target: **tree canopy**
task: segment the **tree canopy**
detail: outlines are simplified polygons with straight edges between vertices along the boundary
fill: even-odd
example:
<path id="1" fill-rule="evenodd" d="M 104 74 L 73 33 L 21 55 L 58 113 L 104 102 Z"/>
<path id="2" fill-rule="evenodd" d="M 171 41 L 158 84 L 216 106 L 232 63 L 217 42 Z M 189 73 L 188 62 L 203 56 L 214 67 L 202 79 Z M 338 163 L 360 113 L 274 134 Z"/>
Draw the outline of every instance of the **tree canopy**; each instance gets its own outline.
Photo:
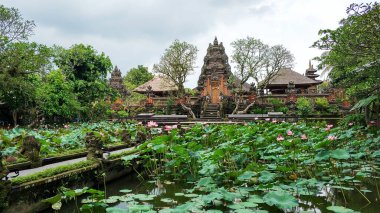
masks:
<path id="1" fill-rule="evenodd" d="M 80 97 L 80 102 L 84 105 L 89 104 L 97 99 L 103 99 L 106 95 L 110 94 L 110 89 L 107 83 L 107 74 L 111 72 L 112 68 L 111 59 L 103 53 L 98 53 L 91 45 L 77 44 L 68 49 L 58 48 L 56 58 L 53 60 L 66 76 L 68 80 L 74 82 L 74 92 Z"/>
<path id="2" fill-rule="evenodd" d="M 0 41 L 5 41 L 9 42 L 16 41 L 23 41 L 27 40 L 30 35 L 32 35 L 35 25 L 33 21 L 29 20 L 24 20 L 20 13 L 19 13 L 18 9 L 14 8 L 8 8 L 2 5 L 0 5 Z"/>
<path id="3" fill-rule="evenodd" d="M 179 40 L 175 40 L 165 51 L 158 64 L 153 65 L 153 70 L 157 73 L 162 75 L 170 80 L 175 83 L 178 88 L 178 94 L 183 95 L 185 91 L 184 88 L 184 84 L 188 75 L 191 74 L 195 67 L 195 63 L 197 55 L 198 50 L 196 46 L 185 42 L 180 42 Z"/>
<path id="4" fill-rule="evenodd" d="M 294 57 L 291 52 L 281 45 L 277 45 L 271 46 L 265 44 L 259 39 L 252 37 L 248 37 L 244 39 L 239 39 L 235 41 L 231 44 L 233 48 L 232 61 L 235 65 L 236 70 L 234 75 L 241 80 L 238 90 L 242 91 L 242 85 L 246 83 L 248 80 L 253 79 L 260 88 L 264 88 L 270 79 L 276 75 L 280 69 L 292 67 L 294 62 Z"/>
<path id="5" fill-rule="evenodd" d="M 380 5 L 377 3 L 370 3 L 366 4 L 351 4 L 347 9 L 347 17 L 340 21 L 340 26 L 335 29 L 327 29 L 319 31 L 320 39 L 312 45 L 315 47 L 328 52 L 317 59 L 321 60 L 320 69 L 327 66 L 332 67 L 329 76 L 334 86 L 342 87 L 346 89 L 348 95 L 352 97 L 365 98 L 374 95 L 380 95 Z"/>
<path id="6" fill-rule="evenodd" d="M 145 83 L 152 79 L 153 79 L 154 75 L 148 71 L 148 67 L 144 67 L 143 65 L 138 65 L 138 67 L 137 68 L 133 68 L 128 71 L 124 78 L 124 82 L 129 90 L 133 89 L 140 85 Z"/>
<path id="7" fill-rule="evenodd" d="M 294 58 L 290 51 L 281 45 L 270 46 L 264 43 L 259 39 L 247 36 L 249 37 L 237 40 L 231 43 L 233 48 L 232 61 L 235 65 L 236 72 L 235 70 L 233 79 L 228 79 L 234 83 L 236 77 L 240 80 L 237 86 L 237 93 L 240 94 L 236 100 L 236 106 L 232 114 L 237 113 L 239 104 L 242 100 L 242 96 L 243 86 L 248 80 L 252 79 L 261 89 L 265 88 L 271 79 L 278 73 L 280 69 L 292 67 L 294 62 Z M 243 112 L 245 113 L 251 105 L 249 105 Z"/>

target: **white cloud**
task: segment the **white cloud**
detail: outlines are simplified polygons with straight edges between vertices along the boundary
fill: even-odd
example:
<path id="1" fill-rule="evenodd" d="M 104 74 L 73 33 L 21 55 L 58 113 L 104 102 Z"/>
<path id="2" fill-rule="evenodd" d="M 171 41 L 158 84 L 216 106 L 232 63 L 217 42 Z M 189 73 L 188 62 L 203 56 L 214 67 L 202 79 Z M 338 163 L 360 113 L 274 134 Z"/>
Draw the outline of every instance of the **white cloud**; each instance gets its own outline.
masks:
<path id="1" fill-rule="evenodd" d="M 294 54 L 296 59 L 295 70 L 302 73 L 307 68 L 308 60 L 320 54 L 318 50 L 309 48 L 318 38 L 318 29 L 331 28 L 336 28 L 340 19 L 345 18 L 345 10 L 352 0 L 331 1 L 327 0 L 280 0 L 199 0 L 195 1 L 175 0 L 146 0 L 142 1 L 122 0 L 53 0 L 2 0 L 1 4 L 18 8 L 25 19 L 35 20 L 37 26 L 34 36 L 30 39 L 49 45 L 57 44 L 68 47 L 76 43 L 83 43 L 92 45 L 100 52 L 104 52 L 109 55 L 114 65 L 118 65 L 124 73 L 131 68 L 141 64 L 150 67 L 159 60 L 161 55 L 174 39 L 179 39 L 196 45 L 199 50 L 197 64 L 198 68 L 188 81 L 186 86 L 195 87 L 208 43 L 212 42 L 215 36 L 224 43 L 228 56 L 231 52 L 230 43 L 238 38 L 243 38 L 249 35 L 260 39 L 269 44 L 282 44 Z"/>

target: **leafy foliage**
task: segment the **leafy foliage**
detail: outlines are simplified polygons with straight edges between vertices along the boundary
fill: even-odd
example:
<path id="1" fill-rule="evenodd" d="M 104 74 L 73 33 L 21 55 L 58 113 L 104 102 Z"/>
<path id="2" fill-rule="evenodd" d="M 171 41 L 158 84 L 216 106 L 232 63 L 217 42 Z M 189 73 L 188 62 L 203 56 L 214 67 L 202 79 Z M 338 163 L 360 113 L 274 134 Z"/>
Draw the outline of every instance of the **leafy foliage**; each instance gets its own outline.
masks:
<path id="1" fill-rule="evenodd" d="M 307 98 L 303 97 L 299 97 L 301 98 L 298 98 L 296 103 L 297 111 L 298 114 L 304 117 L 308 116 L 311 112 L 313 108 L 310 102 Z"/>
<path id="2" fill-rule="evenodd" d="M 323 50 L 329 51 L 320 57 L 321 66 L 328 66 L 332 67 L 329 75 L 334 85 L 346 88 L 349 95 L 353 97 L 365 98 L 370 96 L 379 94 L 380 59 L 380 32 L 379 28 L 380 18 L 380 3 L 357 4 L 351 4 L 347 9 L 347 17 L 340 21 L 340 26 L 336 29 L 332 29 L 320 30 L 320 39 L 315 42 L 313 46 Z"/>
<path id="3" fill-rule="evenodd" d="M 127 86 L 128 89 L 134 89 L 134 88 L 147 82 L 152 79 L 154 78 L 153 74 L 148 71 L 148 68 L 141 65 L 139 65 L 137 66 L 139 67 L 130 69 L 124 78 L 124 82 Z"/>
<path id="4" fill-rule="evenodd" d="M 185 92 L 184 84 L 186 80 L 188 75 L 192 72 L 195 67 L 195 63 L 198 50 L 195 46 L 186 42 L 180 42 L 179 40 L 175 40 L 169 47 L 165 52 L 161 58 L 159 63 L 153 66 L 153 70 L 157 73 L 162 75 L 174 83 L 178 88 L 178 93 L 182 96 Z"/>

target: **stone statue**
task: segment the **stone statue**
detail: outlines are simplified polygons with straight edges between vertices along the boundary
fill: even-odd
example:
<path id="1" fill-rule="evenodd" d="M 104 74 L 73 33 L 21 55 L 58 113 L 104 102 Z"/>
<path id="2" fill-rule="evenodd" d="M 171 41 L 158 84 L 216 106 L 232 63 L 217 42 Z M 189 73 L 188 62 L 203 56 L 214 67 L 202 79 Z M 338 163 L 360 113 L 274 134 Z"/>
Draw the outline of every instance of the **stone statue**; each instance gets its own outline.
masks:
<path id="1" fill-rule="evenodd" d="M 21 148 L 20 153 L 26 157 L 31 163 L 32 168 L 38 167 L 42 165 L 42 161 L 40 158 L 40 152 L 41 146 L 34 136 L 26 136 L 23 140 L 23 142 Z"/>
<path id="2" fill-rule="evenodd" d="M 131 144 L 131 136 L 128 130 L 122 130 L 121 135 L 122 142 L 123 142 L 129 145 Z"/>
<path id="3" fill-rule="evenodd" d="M 102 147 L 103 149 L 103 143 L 100 138 L 96 137 L 94 133 L 92 132 L 90 132 L 86 134 L 85 139 L 85 145 L 87 149 L 88 152 L 87 157 L 88 160 L 99 160 L 103 159 L 103 152 Z"/>
<path id="4" fill-rule="evenodd" d="M 135 145 L 141 144 L 142 143 L 146 141 L 147 137 L 145 133 L 141 130 L 137 130 L 135 140 Z"/>

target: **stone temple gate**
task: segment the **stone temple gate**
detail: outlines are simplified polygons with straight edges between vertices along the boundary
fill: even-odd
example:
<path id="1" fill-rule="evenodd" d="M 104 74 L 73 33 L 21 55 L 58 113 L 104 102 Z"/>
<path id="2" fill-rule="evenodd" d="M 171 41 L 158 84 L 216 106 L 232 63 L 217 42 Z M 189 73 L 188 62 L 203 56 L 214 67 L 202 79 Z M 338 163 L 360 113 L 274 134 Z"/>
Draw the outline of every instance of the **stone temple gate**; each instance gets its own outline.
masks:
<path id="1" fill-rule="evenodd" d="M 219 104 L 223 96 L 231 96 L 231 92 L 228 88 L 228 80 L 232 75 L 231 68 L 228 62 L 228 57 L 225 52 L 225 49 L 222 42 L 219 43 L 216 36 L 212 45 L 210 42 L 207 52 L 206 56 L 204 58 L 204 62 L 198 82 L 198 86 L 197 88 L 202 97 L 208 97 L 210 104 Z"/>

